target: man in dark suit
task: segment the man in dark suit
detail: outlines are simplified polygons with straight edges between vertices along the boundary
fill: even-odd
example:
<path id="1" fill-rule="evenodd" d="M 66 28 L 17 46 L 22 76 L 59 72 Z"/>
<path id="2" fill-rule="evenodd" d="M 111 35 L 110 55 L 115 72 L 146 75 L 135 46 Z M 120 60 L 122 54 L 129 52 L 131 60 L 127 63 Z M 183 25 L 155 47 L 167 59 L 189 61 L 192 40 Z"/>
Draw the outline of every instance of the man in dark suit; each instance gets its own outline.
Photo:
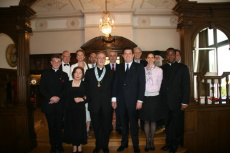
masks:
<path id="1" fill-rule="evenodd" d="M 93 68 L 96 67 L 97 58 L 96 57 L 96 53 L 92 52 L 91 52 L 89 56 L 89 60 L 88 63 L 92 65 Z"/>
<path id="2" fill-rule="evenodd" d="M 142 104 L 144 96 L 145 88 L 145 73 L 143 65 L 133 62 L 133 56 L 134 58 L 133 49 L 129 48 L 125 48 L 127 49 L 124 49 L 123 56 L 125 63 L 121 64 L 117 69 L 113 86 L 113 92 L 112 105 L 115 110 L 117 107 L 117 112 L 119 113 L 121 120 L 122 131 L 122 135 L 121 146 L 116 150 L 119 152 L 123 151 L 124 149 L 128 147 L 128 142 L 129 124 L 130 126 L 130 130 L 132 138 L 132 141 L 135 153 L 139 153 L 140 152 L 139 145 L 139 139 L 138 135 L 139 131 L 138 124 L 138 110 L 142 108 Z"/>
<path id="3" fill-rule="evenodd" d="M 60 153 L 64 152 L 63 151 L 62 144 L 62 125 L 64 109 L 64 100 L 65 102 L 64 90 L 66 82 L 68 82 L 68 77 L 66 73 L 59 70 L 59 66 L 61 65 L 61 57 L 58 55 L 54 55 L 51 57 L 51 61 L 52 69 L 47 70 L 43 72 L 41 76 L 40 87 L 41 94 L 44 96 L 44 100 L 42 104 L 42 110 L 45 114 L 48 123 L 49 133 L 49 137 L 51 146 L 50 153 L 55 153 L 57 148 L 59 152 Z"/>
<path id="4" fill-rule="evenodd" d="M 111 101 L 112 95 L 112 88 L 113 76 L 112 71 L 105 67 L 106 56 L 104 52 L 98 52 L 96 58 L 97 56 L 97 65 L 95 68 L 89 69 L 86 72 L 85 81 L 87 84 L 87 97 L 89 102 L 88 103 L 88 109 L 90 112 L 91 119 L 93 126 L 95 136 L 96 140 L 96 146 L 94 150 L 93 149 L 93 153 L 99 153 L 100 149 L 104 149 L 103 150 L 104 153 L 109 153 L 108 145 L 109 141 L 110 131 L 111 133 L 112 111 Z"/>
<path id="5" fill-rule="evenodd" d="M 110 50 L 112 51 L 109 51 L 108 55 L 110 63 L 106 65 L 107 68 L 112 71 L 114 77 L 116 69 L 116 68 L 120 65 L 116 63 L 117 57 L 117 52 Z M 116 116 L 116 124 L 115 128 L 118 133 L 121 134 L 121 127 L 120 118 L 118 112 L 115 112 Z"/>
<path id="6" fill-rule="evenodd" d="M 165 105 L 165 116 L 166 138 L 166 144 L 161 149 L 166 151 L 167 150 L 168 150 L 172 153 L 176 153 L 179 142 L 180 143 L 183 136 L 183 117 L 184 111 L 187 107 L 189 102 L 190 92 L 190 86 L 189 71 L 186 65 L 176 62 L 176 53 L 175 49 L 171 48 L 170 48 L 166 50 L 166 55 L 167 61 L 168 63 L 162 66 L 163 72 L 163 78 L 161 88 L 161 93 L 162 101 Z"/>
<path id="7" fill-rule="evenodd" d="M 69 51 L 65 50 L 65 52 L 64 50 L 61 57 L 62 59 L 62 61 L 60 66 L 59 69 L 60 70 L 66 73 L 67 73 L 67 74 L 70 79 L 71 73 L 71 67 L 72 63 L 71 65 L 70 60 L 71 57 Z"/>
<path id="8" fill-rule="evenodd" d="M 134 48 L 134 60 L 133 61 L 137 63 L 139 63 L 143 65 L 145 68 L 147 65 L 147 61 L 146 60 L 142 60 L 141 58 L 142 54 L 142 50 L 138 47 Z"/>

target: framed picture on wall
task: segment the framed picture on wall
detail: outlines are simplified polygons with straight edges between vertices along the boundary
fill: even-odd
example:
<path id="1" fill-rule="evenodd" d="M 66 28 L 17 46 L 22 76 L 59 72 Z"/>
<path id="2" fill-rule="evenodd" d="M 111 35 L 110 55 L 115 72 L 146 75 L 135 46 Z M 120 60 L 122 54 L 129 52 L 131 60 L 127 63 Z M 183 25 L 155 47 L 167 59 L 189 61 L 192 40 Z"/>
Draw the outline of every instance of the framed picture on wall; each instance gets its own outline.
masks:
<path id="1" fill-rule="evenodd" d="M 15 44 L 11 44 L 7 47 L 6 52 L 6 57 L 7 63 L 10 65 L 8 66 L 15 67 L 17 66 L 17 51 L 15 47 Z"/>

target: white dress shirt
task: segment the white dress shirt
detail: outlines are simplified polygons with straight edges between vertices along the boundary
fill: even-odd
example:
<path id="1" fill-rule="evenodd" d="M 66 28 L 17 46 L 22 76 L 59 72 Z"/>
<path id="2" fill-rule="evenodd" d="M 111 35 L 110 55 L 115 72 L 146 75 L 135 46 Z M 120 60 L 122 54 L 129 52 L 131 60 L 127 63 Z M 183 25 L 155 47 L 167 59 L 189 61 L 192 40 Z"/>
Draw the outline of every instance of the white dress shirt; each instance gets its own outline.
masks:
<path id="1" fill-rule="evenodd" d="M 62 71 L 67 73 L 67 74 L 69 78 L 70 81 L 71 72 L 70 69 L 70 65 L 69 63 L 64 63 L 63 60 L 61 65 L 62 67 Z M 69 64 L 69 65 L 64 66 L 64 64 Z"/>

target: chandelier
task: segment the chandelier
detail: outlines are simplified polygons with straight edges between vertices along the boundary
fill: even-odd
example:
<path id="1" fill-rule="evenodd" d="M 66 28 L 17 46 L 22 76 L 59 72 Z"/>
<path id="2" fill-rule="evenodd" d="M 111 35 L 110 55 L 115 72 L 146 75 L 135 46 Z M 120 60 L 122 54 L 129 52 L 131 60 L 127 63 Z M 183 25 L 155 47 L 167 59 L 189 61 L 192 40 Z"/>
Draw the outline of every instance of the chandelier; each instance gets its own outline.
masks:
<path id="1" fill-rule="evenodd" d="M 109 37 L 112 32 L 113 31 L 115 27 L 114 26 L 114 21 L 110 16 L 110 14 L 107 10 L 107 0 L 105 0 L 105 11 L 103 11 L 102 18 L 100 20 L 99 28 L 101 32 L 106 36 L 104 37 Z"/>

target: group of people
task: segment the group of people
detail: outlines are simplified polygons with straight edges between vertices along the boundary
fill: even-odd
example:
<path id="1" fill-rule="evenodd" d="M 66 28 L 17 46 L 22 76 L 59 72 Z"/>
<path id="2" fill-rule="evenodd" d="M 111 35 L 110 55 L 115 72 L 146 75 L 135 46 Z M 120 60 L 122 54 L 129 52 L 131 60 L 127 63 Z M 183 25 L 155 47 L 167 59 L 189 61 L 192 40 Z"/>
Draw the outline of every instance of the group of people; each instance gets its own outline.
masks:
<path id="1" fill-rule="evenodd" d="M 189 100 L 190 88 L 189 72 L 187 66 L 176 61 L 176 51 L 173 47 L 166 50 L 166 56 L 167 62 L 161 68 L 155 65 L 155 54 L 152 52 L 147 53 L 146 60 L 140 60 L 142 52 L 140 48 L 124 48 L 123 53 L 124 63 L 116 64 L 117 56 L 117 52 L 111 50 L 108 55 L 110 63 L 105 65 L 107 54 L 104 52 L 91 53 L 89 59 L 90 63 L 85 62 L 86 55 L 83 50 L 76 51 L 77 64 L 70 64 L 70 52 L 64 51 L 61 57 L 55 54 L 51 58 L 52 69 L 44 71 L 41 76 L 40 89 L 44 99 L 41 110 L 45 113 L 49 130 L 49 135 L 51 147 L 50 152 L 54 153 L 57 149 L 60 153 L 64 152 L 61 142 L 72 144 L 73 148 L 73 153 L 82 152 L 82 145 L 87 143 L 87 134 L 89 131 L 91 122 L 93 128 L 96 141 L 95 147 L 92 153 L 99 153 L 101 149 L 105 153 L 109 153 L 109 141 L 112 125 L 112 120 L 113 108 L 116 112 L 117 127 L 121 132 L 122 136 L 121 143 L 116 152 L 121 152 L 128 147 L 128 143 L 129 131 L 131 134 L 134 153 L 140 153 L 139 142 L 139 131 L 138 120 L 141 119 L 144 124 L 144 130 L 146 137 L 146 144 L 144 151 L 155 150 L 154 139 L 154 135 L 156 128 L 156 121 L 164 119 L 166 131 L 166 144 L 161 149 L 172 153 L 177 151 L 177 147 L 181 143 L 183 136 L 183 110 L 187 108 Z M 64 136 L 62 136 L 62 129 L 64 125 Z"/>

